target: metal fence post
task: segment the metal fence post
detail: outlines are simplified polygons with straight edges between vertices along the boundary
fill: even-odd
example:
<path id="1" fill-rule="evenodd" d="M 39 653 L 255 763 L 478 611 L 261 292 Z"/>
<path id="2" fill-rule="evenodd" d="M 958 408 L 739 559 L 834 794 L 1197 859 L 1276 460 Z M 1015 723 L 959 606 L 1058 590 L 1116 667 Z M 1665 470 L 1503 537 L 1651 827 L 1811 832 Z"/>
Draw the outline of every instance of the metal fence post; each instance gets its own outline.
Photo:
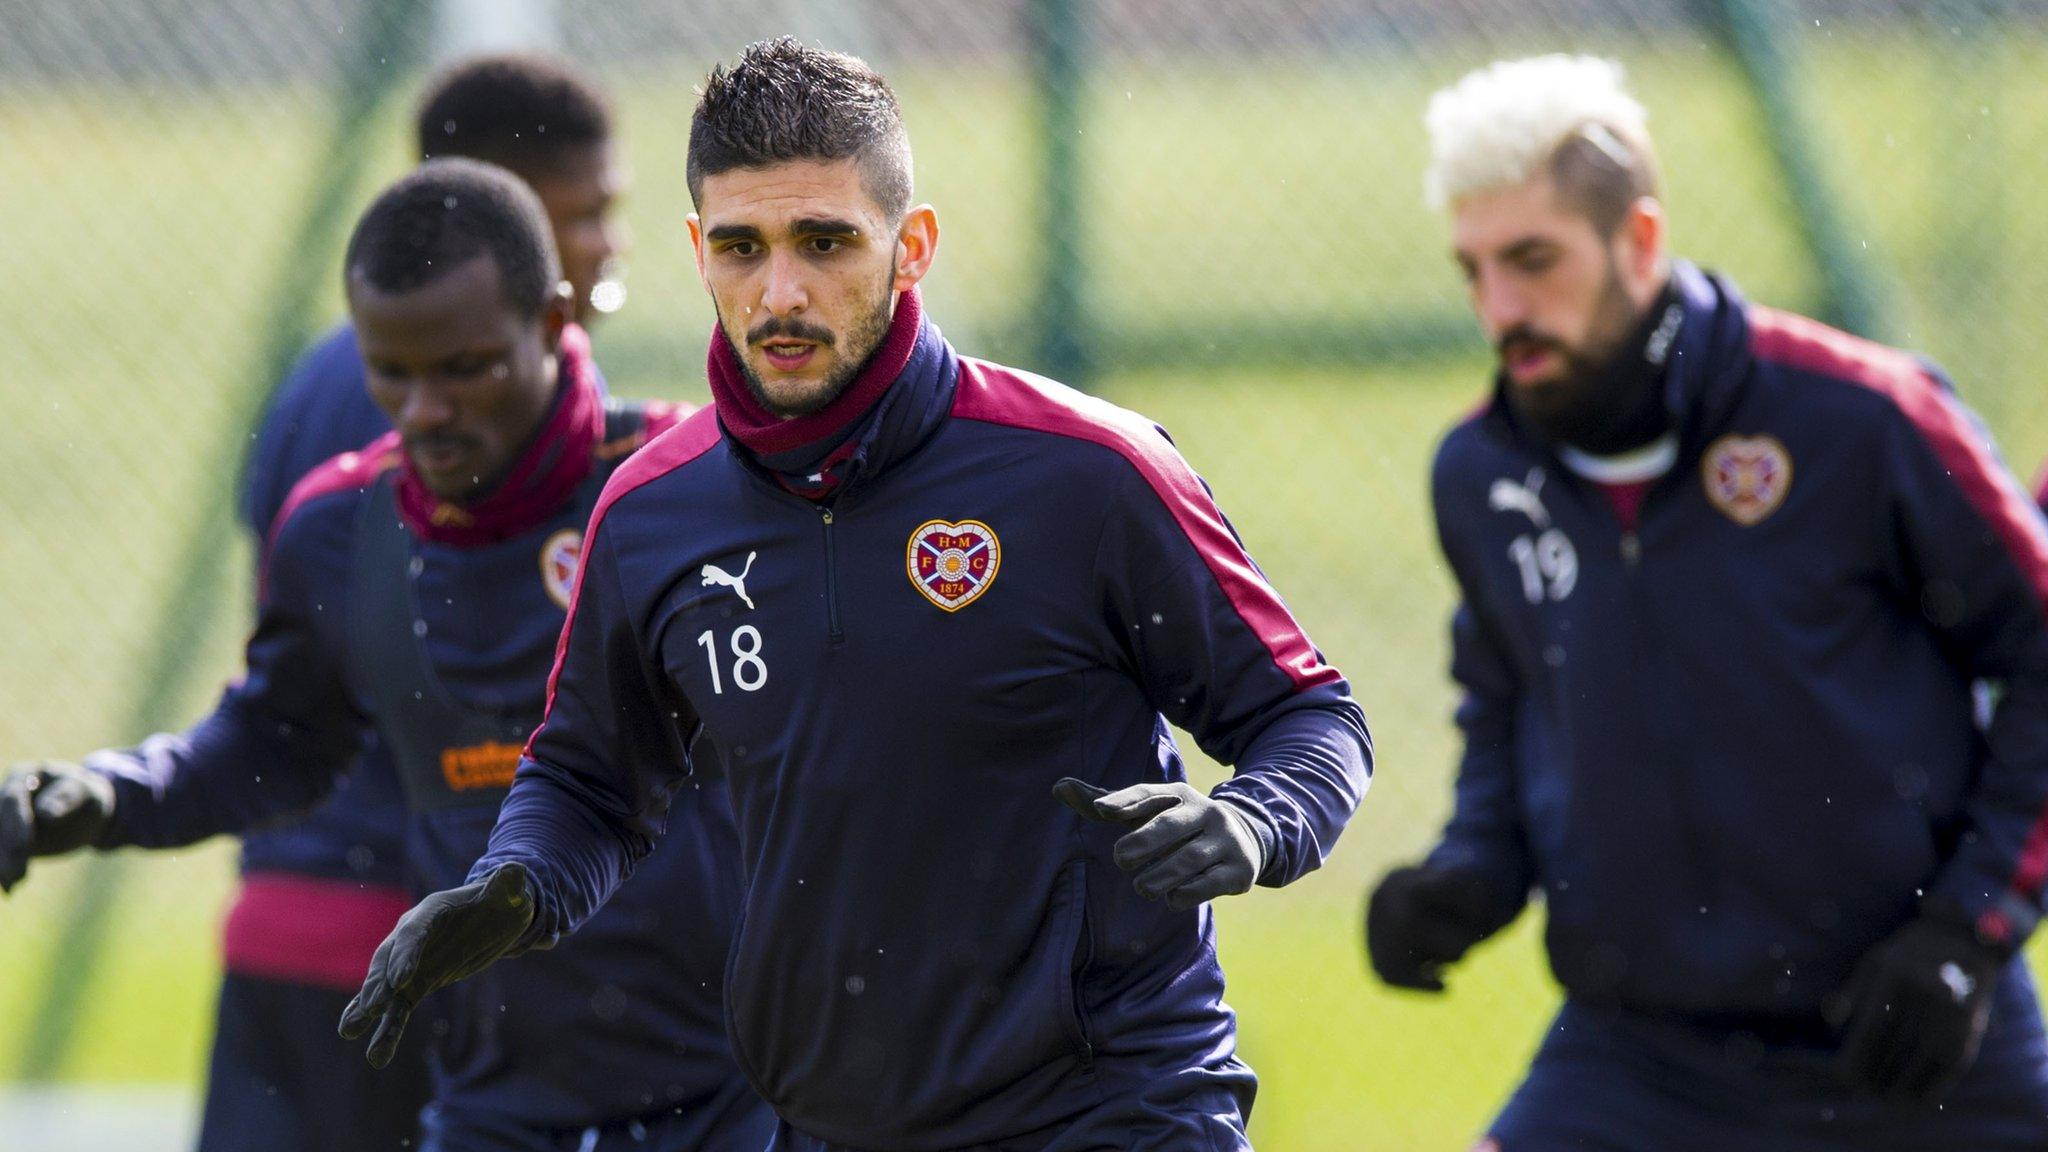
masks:
<path id="1" fill-rule="evenodd" d="M 1090 0 L 1030 0 L 1028 13 L 1034 93 L 1040 112 L 1043 164 L 1038 233 L 1042 255 L 1035 312 L 1030 322 L 1038 369 L 1077 387 L 1086 387 L 1092 368 L 1093 336 L 1086 311 L 1085 220 L 1081 201 L 1083 113 Z"/>
<path id="2" fill-rule="evenodd" d="M 1822 315 L 1828 322 L 1869 338 L 1883 339 L 1895 331 L 1896 310 L 1891 304 L 1893 294 L 1863 244 L 1852 237 L 1822 160 L 1819 132 L 1796 81 L 1796 45 L 1800 30 L 1792 7 L 1772 0 L 1718 0 L 1719 22 L 1727 44 L 1758 95 L 1768 142 L 1791 191 L 1797 224 L 1817 264 L 1823 290 Z"/>

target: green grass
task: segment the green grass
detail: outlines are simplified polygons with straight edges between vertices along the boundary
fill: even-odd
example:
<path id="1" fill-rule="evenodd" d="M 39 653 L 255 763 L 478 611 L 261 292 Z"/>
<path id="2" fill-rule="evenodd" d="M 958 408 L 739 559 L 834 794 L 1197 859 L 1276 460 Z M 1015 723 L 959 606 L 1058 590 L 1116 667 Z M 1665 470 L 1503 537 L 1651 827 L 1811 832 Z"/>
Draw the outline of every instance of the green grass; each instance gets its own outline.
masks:
<path id="1" fill-rule="evenodd" d="M 0 536 L 11 546 L 0 632 L 0 756 L 70 755 L 126 739 L 168 572 L 203 503 L 225 499 L 234 468 L 213 450 L 262 349 L 258 324 L 285 259 L 334 262 L 334 250 L 282 253 L 321 143 L 321 96 L 296 89 L 163 90 L 0 88 L 0 167 L 34 178 L 0 177 L 0 316 Z M 1358 941 L 1360 899 L 1374 875 L 1426 848 L 1444 816 L 1454 755 L 1443 640 L 1451 592 L 1432 541 L 1423 478 L 1435 437 L 1480 395 L 1486 366 L 1474 344 L 1423 362 L 1303 371 L 1283 349 L 1256 369 L 1112 367 L 1098 387 L 1168 425 L 1321 646 L 1350 674 L 1374 724 L 1382 775 L 1328 869 L 1292 888 L 1224 902 L 1218 917 L 1245 1049 L 1266 1080 L 1253 1129 L 1263 1145 L 1297 1152 L 1463 1146 L 1512 1085 L 1554 1002 L 1530 916 L 1458 971 L 1445 998 L 1389 994 L 1367 978 Z M 1207 327 L 1362 325 L 1396 314 L 1458 315 L 1441 223 L 1418 205 L 1423 142 L 1416 118 L 1429 89 L 1492 53 L 1475 43 L 1430 56 L 1110 58 L 1090 86 L 1084 218 L 1039 220 L 1028 106 L 1018 71 L 1002 62 L 896 71 L 919 151 L 919 193 L 940 206 L 944 239 L 928 293 L 935 315 L 964 350 L 1019 357 L 1046 227 L 1077 229 L 1090 256 L 1090 314 L 1113 332 L 1171 332 L 1199 365 Z M 2048 213 L 2028 194 L 2044 174 L 2048 42 L 2032 27 L 1990 42 L 1837 35 L 1813 39 L 1809 78 L 1853 224 L 1900 288 L 1901 339 L 1944 359 L 2024 472 L 2048 451 L 2048 405 L 2029 368 L 2044 351 L 2032 307 L 2048 276 L 2023 255 L 2048 245 Z M 1816 283 L 1745 93 L 1720 60 L 1684 37 L 1658 45 L 1574 44 L 1625 51 L 1660 134 L 1679 248 L 1736 276 L 1756 299 L 1807 308 Z M 230 883 L 231 849 L 215 845 L 131 865 L 64 1078 L 194 1083 L 203 1068 L 220 902 Z M 630 306 L 599 334 L 599 352 L 621 392 L 702 399 L 701 354 L 711 318 L 684 241 L 683 133 L 701 60 L 614 73 L 639 186 L 626 211 L 636 237 Z M 0 909 L 0 1022 L 30 1019 L 80 868 L 53 862 Z M 238 549 L 221 624 L 181 660 L 196 672 L 174 720 L 196 716 L 235 666 L 248 556 Z M 387 175 L 403 163 L 403 130 L 395 115 L 382 134 Z"/>

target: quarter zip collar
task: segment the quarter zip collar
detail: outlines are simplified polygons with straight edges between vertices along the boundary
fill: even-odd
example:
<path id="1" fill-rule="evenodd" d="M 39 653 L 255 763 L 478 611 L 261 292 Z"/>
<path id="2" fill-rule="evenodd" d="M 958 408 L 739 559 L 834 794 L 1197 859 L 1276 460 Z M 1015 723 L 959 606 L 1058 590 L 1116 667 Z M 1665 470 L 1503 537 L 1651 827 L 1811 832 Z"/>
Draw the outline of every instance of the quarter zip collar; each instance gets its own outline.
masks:
<path id="1" fill-rule="evenodd" d="M 958 372 L 958 357 L 923 312 L 915 289 L 901 297 L 888 334 L 856 381 L 826 408 L 809 416 L 784 421 L 762 407 L 745 384 L 736 353 L 719 326 L 715 326 L 706 368 L 721 428 L 740 456 L 787 490 L 816 503 L 835 498 L 916 450 L 949 416 Z"/>
<path id="2" fill-rule="evenodd" d="M 1686 261 L 1674 261 L 1668 293 L 1683 310 L 1675 335 L 1669 336 L 1664 365 L 1663 394 L 1678 436 L 1682 460 L 1727 420 L 1746 384 L 1750 359 L 1746 303 L 1732 285 Z M 1493 433 L 1552 459 L 1558 458 L 1554 448 L 1518 417 L 1505 395 L 1505 381 L 1496 375 L 1493 394 L 1483 420 Z"/>

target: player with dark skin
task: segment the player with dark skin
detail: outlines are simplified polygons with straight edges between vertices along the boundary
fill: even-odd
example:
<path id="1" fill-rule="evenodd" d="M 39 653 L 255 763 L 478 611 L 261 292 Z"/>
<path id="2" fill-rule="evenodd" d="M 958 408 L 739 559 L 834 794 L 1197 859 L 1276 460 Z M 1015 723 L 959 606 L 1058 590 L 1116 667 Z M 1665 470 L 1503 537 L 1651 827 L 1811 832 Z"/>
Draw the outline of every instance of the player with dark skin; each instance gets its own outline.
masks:
<path id="1" fill-rule="evenodd" d="M 403 802 L 385 750 L 374 743 L 329 801 L 301 819 L 270 824 L 244 835 L 241 886 L 233 898 L 223 931 L 223 973 L 200 1145 L 204 1152 L 229 1152 L 299 1144 L 304 1130 L 330 1131 L 368 1147 L 397 1147 L 416 1136 L 414 1119 L 429 1094 L 428 1068 L 417 1051 L 374 1080 L 327 1032 L 378 942 L 409 901 Z M 429 83 L 413 119 L 414 156 L 485 158 L 519 175 L 538 196 L 548 219 L 577 322 L 587 327 L 624 303 L 619 263 L 628 243 L 617 205 L 631 183 L 605 94 L 592 78 L 551 57 L 510 53 L 465 59 L 449 66 Z M 244 462 L 240 513 L 261 557 L 287 493 L 311 469 L 390 430 L 387 418 L 368 393 L 357 333 L 344 323 L 312 343 L 277 390 Z"/>
<path id="2" fill-rule="evenodd" d="M 598 142 L 566 148 L 546 164 L 505 165 L 518 172 L 539 197 L 547 213 L 562 262 L 564 280 L 570 285 L 575 320 L 586 327 L 617 307 L 619 300 L 601 300 L 601 287 L 616 281 L 617 264 L 629 248 L 629 233 L 616 208 L 630 186 L 630 174 L 614 140 L 608 138 Z M 501 157 L 502 164 L 513 157 Z"/>
<path id="3" fill-rule="evenodd" d="M 370 729 L 390 755 L 408 807 L 408 862 L 428 889 L 464 875 L 481 848 L 511 775 L 510 755 L 539 718 L 581 532 L 606 478 L 642 444 L 678 422 L 676 406 L 606 401 L 547 236 L 544 210 L 532 191 L 504 170 L 465 159 L 432 160 L 386 191 L 356 226 L 344 286 L 369 393 L 395 430 L 316 469 L 287 500 L 266 558 L 262 614 L 249 646 L 248 673 L 194 729 L 71 765 L 39 764 L 0 782 L 0 886 L 18 881 L 32 857 L 83 847 L 172 847 L 307 807 L 333 785 Z M 648 879 L 597 934 L 470 985 L 442 1006 L 433 1104 L 406 1145 L 436 1152 L 635 1148 L 673 1152 L 758 1152 L 771 1120 L 731 1062 L 718 1016 L 719 975 L 738 876 L 723 793 L 692 790 L 670 812 L 700 835 L 646 861 Z M 295 1136 L 290 1148 L 365 1148 L 346 1131 Z M 625 1017 L 588 992 L 593 982 L 634 1006 Z M 518 1018 L 498 1019 L 504 1001 L 521 1004 Z"/>
<path id="4" fill-rule="evenodd" d="M 546 416 L 555 394 L 553 357 L 562 332 L 571 319 L 575 300 L 566 281 L 548 303 L 537 327 L 508 308 L 491 307 L 500 275 L 495 262 L 479 256 L 451 272 L 409 291 L 383 292 L 359 273 L 350 277 L 347 295 L 363 355 L 370 395 L 400 435 L 406 453 L 436 496 L 458 505 L 489 489 L 506 473 Z"/>

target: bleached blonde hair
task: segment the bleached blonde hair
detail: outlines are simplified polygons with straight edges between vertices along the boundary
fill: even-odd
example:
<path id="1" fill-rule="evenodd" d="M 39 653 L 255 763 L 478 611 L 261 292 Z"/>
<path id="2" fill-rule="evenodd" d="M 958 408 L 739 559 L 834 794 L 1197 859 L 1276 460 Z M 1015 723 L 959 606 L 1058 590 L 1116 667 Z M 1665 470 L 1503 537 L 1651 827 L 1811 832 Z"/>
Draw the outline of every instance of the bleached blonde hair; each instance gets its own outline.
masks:
<path id="1" fill-rule="evenodd" d="M 1476 70 L 1432 96 L 1425 117 L 1432 157 L 1424 179 L 1425 200 L 1438 211 L 1471 194 L 1521 185 L 1546 168 L 1595 220 L 1616 219 L 1638 195 L 1656 195 L 1657 173 L 1644 107 L 1625 89 L 1622 65 L 1599 57 L 1555 54 L 1497 62 Z"/>

